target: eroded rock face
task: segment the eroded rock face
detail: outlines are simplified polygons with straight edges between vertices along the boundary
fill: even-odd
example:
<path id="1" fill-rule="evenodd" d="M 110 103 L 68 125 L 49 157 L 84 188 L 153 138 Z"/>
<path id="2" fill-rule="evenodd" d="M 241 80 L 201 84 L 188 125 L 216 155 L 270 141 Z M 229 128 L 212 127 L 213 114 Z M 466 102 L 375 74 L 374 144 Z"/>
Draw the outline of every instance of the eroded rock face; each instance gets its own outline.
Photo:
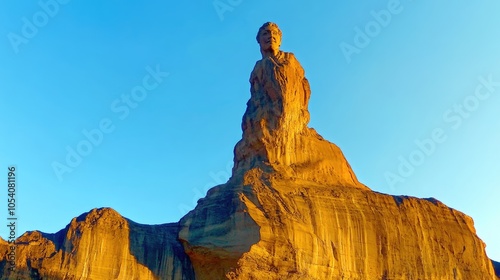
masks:
<path id="1" fill-rule="evenodd" d="M 26 233 L 17 240 L 17 271 L 11 274 L 6 269 L 7 242 L 0 240 L 2 279 L 496 279 L 491 261 L 486 256 L 483 243 L 476 235 L 471 218 L 435 200 L 386 195 L 356 188 L 326 187 L 302 180 L 291 181 L 254 169 L 246 173 L 241 183 L 231 182 L 213 188 L 194 210 L 181 220 L 182 229 L 176 224 L 152 226 L 136 224 L 120 216 L 111 209 L 96 209 L 73 220 L 66 229 L 52 235 L 35 232 Z M 178 232 L 186 253 L 177 239 Z"/>
<path id="2" fill-rule="evenodd" d="M 252 168 L 258 167 L 269 172 L 277 172 L 286 177 L 304 179 L 325 185 L 353 187 L 369 189 L 358 181 L 350 166 L 339 148 L 321 137 L 314 129 L 306 127 L 309 122 L 308 104 L 310 96 L 310 88 L 302 67 L 293 54 L 280 51 L 276 56 L 266 57 L 256 63 L 250 78 L 251 90 L 251 97 L 247 104 L 247 109 L 243 117 L 242 125 L 243 135 L 242 140 L 237 143 L 234 150 L 234 162 L 233 175 L 240 176 Z"/>
<path id="3" fill-rule="evenodd" d="M 385 195 L 357 188 L 327 187 L 303 180 L 290 180 L 267 174 L 257 168 L 247 172 L 240 184 L 233 182 L 216 187 L 200 202 L 196 209 L 181 220 L 183 227 L 180 236 L 195 268 L 197 279 L 496 279 L 492 265 L 485 253 L 485 245 L 476 235 L 472 219 L 464 214 L 448 207 L 437 200 Z M 219 242 L 212 242 L 211 234 L 224 232 Z M 219 200 L 220 196 L 227 196 L 232 193 L 234 200 Z"/>
<path id="4" fill-rule="evenodd" d="M 178 229 L 178 224 L 168 224 L 151 226 L 138 224 L 124 218 L 115 211 L 109 208 L 103 208 L 93 210 L 73 219 L 67 227 L 55 234 L 46 234 L 36 231 L 26 233 L 17 239 L 17 270 L 12 273 L 4 268 L 2 279 L 133 279 L 193 279 L 194 275 L 190 262 L 177 239 Z M 0 251 L 7 251 L 7 244 L 0 244 Z M 6 260 L 2 259 L 3 266 Z"/>

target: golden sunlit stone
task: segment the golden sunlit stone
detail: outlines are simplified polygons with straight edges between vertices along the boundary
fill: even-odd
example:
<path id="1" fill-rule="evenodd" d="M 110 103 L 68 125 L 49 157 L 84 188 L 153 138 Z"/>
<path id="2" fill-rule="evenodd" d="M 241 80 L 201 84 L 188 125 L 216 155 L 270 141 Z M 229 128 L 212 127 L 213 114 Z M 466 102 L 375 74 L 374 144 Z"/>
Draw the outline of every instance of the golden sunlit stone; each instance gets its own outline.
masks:
<path id="1" fill-rule="evenodd" d="M 182 280 L 181 275 L 187 276 L 189 280 L 193 278 L 193 270 L 177 239 L 178 224 L 150 225 L 141 225 L 120 216 L 115 210 L 108 208 L 102 208 L 93 210 L 73 219 L 67 227 L 55 234 L 46 234 L 35 231 L 26 233 L 17 239 L 16 271 L 10 274 L 5 268 L 2 279 L 49 279 L 143 279 L 148 280 L 173 278 Z M 0 253 L 7 249 L 7 243 L 0 243 Z"/>

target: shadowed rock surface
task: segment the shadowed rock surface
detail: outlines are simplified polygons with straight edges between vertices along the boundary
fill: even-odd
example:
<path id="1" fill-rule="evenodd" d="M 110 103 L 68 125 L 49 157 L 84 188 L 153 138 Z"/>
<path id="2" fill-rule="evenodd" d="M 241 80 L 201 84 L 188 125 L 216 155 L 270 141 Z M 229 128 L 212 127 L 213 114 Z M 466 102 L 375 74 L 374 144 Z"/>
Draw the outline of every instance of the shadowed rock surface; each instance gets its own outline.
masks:
<path id="1" fill-rule="evenodd" d="M 500 263 L 492 260 L 492 263 L 494 267 L 495 272 L 498 278 L 499 277 L 500 279 Z"/>
<path id="2" fill-rule="evenodd" d="M 340 149 L 320 136 L 314 129 L 306 127 L 309 121 L 308 102 L 311 90 L 302 68 L 293 54 L 279 51 L 280 33 L 275 25 L 263 26 L 257 37 L 263 57 L 255 66 L 250 79 L 252 93 L 242 120 L 243 137 L 235 146 L 233 174 L 228 182 L 210 189 L 205 197 L 177 223 L 150 226 L 138 224 L 124 218 L 110 208 L 95 209 L 72 220 L 66 228 L 55 234 L 29 232 L 18 238 L 17 271 L 12 274 L 5 269 L 8 244 L 2 240 L 0 244 L 2 279 L 319 279 L 384 279 L 496 279 L 494 267 L 499 265 L 487 257 L 484 244 L 476 235 L 472 218 L 435 200 L 375 193 L 359 182 Z"/>

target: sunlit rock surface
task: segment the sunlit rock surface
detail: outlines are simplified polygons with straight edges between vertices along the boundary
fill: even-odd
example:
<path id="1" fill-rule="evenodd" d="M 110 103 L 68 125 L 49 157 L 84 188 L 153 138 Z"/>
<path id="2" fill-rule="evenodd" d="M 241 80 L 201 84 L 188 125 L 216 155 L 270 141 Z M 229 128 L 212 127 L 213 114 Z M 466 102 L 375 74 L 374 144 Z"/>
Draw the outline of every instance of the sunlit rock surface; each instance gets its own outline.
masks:
<path id="1" fill-rule="evenodd" d="M 205 198 L 200 200 L 196 208 L 181 219 L 180 239 L 193 264 L 197 279 L 462 279 L 495 279 L 493 267 L 485 252 L 485 244 L 476 236 L 472 219 L 434 199 L 423 199 L 391 196 L 374 192 L 358 182 L 352 170 L 338 147 L 322 138 L 313 129 L 306 127 L 310 117 L 307 108 L 310 90 L 302 68 L 292 53 L 280 52 L 277 57 L 266 57 L 257 63 L 250 78 L 251 94 L 243 120 L 243 138 L 235 147 L 233 175 L 229 182 L 211 189 Z"/>
<path id="2" fill-rule="evenodd" d="M 230 182 L 212 189 L 207 197 L 201 200 L 197 208 L 181 220 L 184 227 L 180 234 L 194 267 L 198 279 L 224 279 L 223 275 L 230 279 L 495 279 L 492 265 L 485 253 L 485 246 L 475 233 L 472 219 L 464 214 L 448 207 L 437 200 L 385 195 L 356 188 L 326 187 L 309 182 L 297 180 L 291 181 L 265 174 L 258 170 L 248 171 L 242 182 Z"/>
<path id="3" fill-rule="evenodd" d="M 129 279 L 194 279 L 193 272 L 190 262 L 177 239 L 178 224 L 152 225 L 141 225 L 126 219 L 110 208 L 103 208 L 93 210 L 73 219 L 67 227 L 55 234 L 46 234 L 36 231 L 26 233 L 17 239 L 17 269 L 13 274 L 7 269 L 9 265 L 4 260 L 1 265 L 3 274 L 2 279 Z M 7 251 L 7 243 L 0 243 L 0 252 Z"/>
<path id="4" fill-rule="evenodd" d="M 247 104 L 247 108 L 242 121 L 243 138 L 235 147 L 235 152 L 233 174 L 240 175 L 251 168 L 258 167 L 269 172 L 279 172 L 283 177 L 303 179 L 326 185 L 352 187 L 368 189 L 358 181 L 355 175 L 340 149 L 335 145 L 322 138 L 314 129 L 306 127 L 309 121 L 308 105 L 310 94 L 310 89 L 308 81 L 305 77 L 303 68 L 292 53 L 279 52 L 277 57 L 266 57 L 256 63 L 250 79 L 251 87 L 251 97 Z"/>

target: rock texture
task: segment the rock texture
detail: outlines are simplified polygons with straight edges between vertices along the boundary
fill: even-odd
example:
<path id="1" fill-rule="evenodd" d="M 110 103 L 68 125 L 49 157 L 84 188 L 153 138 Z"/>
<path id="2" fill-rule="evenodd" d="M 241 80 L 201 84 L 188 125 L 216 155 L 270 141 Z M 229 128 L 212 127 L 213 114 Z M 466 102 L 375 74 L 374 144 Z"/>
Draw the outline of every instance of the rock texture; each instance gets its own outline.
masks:
<path id="1" fill-rule="evenodd" d="M 126 219 L 110 208 L 104 208 L 93 210 L 73 219 L 66 228 L 54 234 L 46 234 L 36 231 L 26 233 L 17 239 L 17 270 L 12 273 L 8 270 L 5 260 L 1 263 L 2 273 L 2 279 L 128 279 L 194 279 L 194 273 L 190 262 L 177 239 L 178 229 L 178 224 L 150 225 L 141 225 Z M 5 241 L 0 246 L 3 257 L 7 252 L 7 245 Z"/>
<path id="2" fill-rule="evenodd" d="M 233 173 L 240 176 L 252 168 L 258 167 L 269 172 L 278 172 L 283 176 L 289 178 L 299 178 L 319 183 L 324 185 L 353 187 L 369 189 L 357 181 L 355 175 L 341 151 L 336 145 L 325 140 L 313 129 L 307 127 L 309 120 L 308 104 L 311 91 L 303 69 L 293 54 L 280 51 L 276 57 L 266 57 L 256 63 L 250 79 L 251 87 L 251 97 L 247 104 L 247 109 L 244 115 L 242 123 L 243 137 L 235 147 L 235 152 Z"/>
<path id="3" fill-rule="evenodd" d="M 250 78 L 251 96 L 242 122 L 243 136 L 235 148 L 233 174 L 227 183 L 212 188 L 196 207 L 177 223 L 151 226 L 138 224 L 124 218 L 110 208 L 96 209 L 72 220 L 66 228 L 54 234 L 28 232 L 17 239 L 17 271 L 12 273 L 5 269 L 8 244 L 0 239 L 0 264 L 3 279 L 283 279 L 378 279 L 427 279 L 473 280 L 496 279 L 493 263 L 487 257 L 484 244 L 476 234 L 472 219 L 436 200 L 382 194 L 374 192 L 359 182 L 344 156 L 337 146 L 325 140 L 307 125 L 309 121 L 308 103 L 310 90 L 304 71 L 293 54 L 275 50 L 279 43 L 271 29 L 265 29 L 265 36 L 258 35 L 263 59 L 257 62 Z"/>
<path id="4" fill-rule="evenodd" d="M 180 221 L 184 227 L 180 234 L 187 252 L 191 259 L 198 279 L 223 279 L 222 274 L 229 279 L 495 279 L 493 268 L 485 253 L 485 244 L 475 235 L 472 218 L 446 206 L 437 200 L 385 195 L 355 188 L 326 187 L 305 181 L 289 181 L 254 170 L 246 174 L 242 182 L 233 181 L 212 189 L 205 199 L 201 200 L 197 208 Z"/>

